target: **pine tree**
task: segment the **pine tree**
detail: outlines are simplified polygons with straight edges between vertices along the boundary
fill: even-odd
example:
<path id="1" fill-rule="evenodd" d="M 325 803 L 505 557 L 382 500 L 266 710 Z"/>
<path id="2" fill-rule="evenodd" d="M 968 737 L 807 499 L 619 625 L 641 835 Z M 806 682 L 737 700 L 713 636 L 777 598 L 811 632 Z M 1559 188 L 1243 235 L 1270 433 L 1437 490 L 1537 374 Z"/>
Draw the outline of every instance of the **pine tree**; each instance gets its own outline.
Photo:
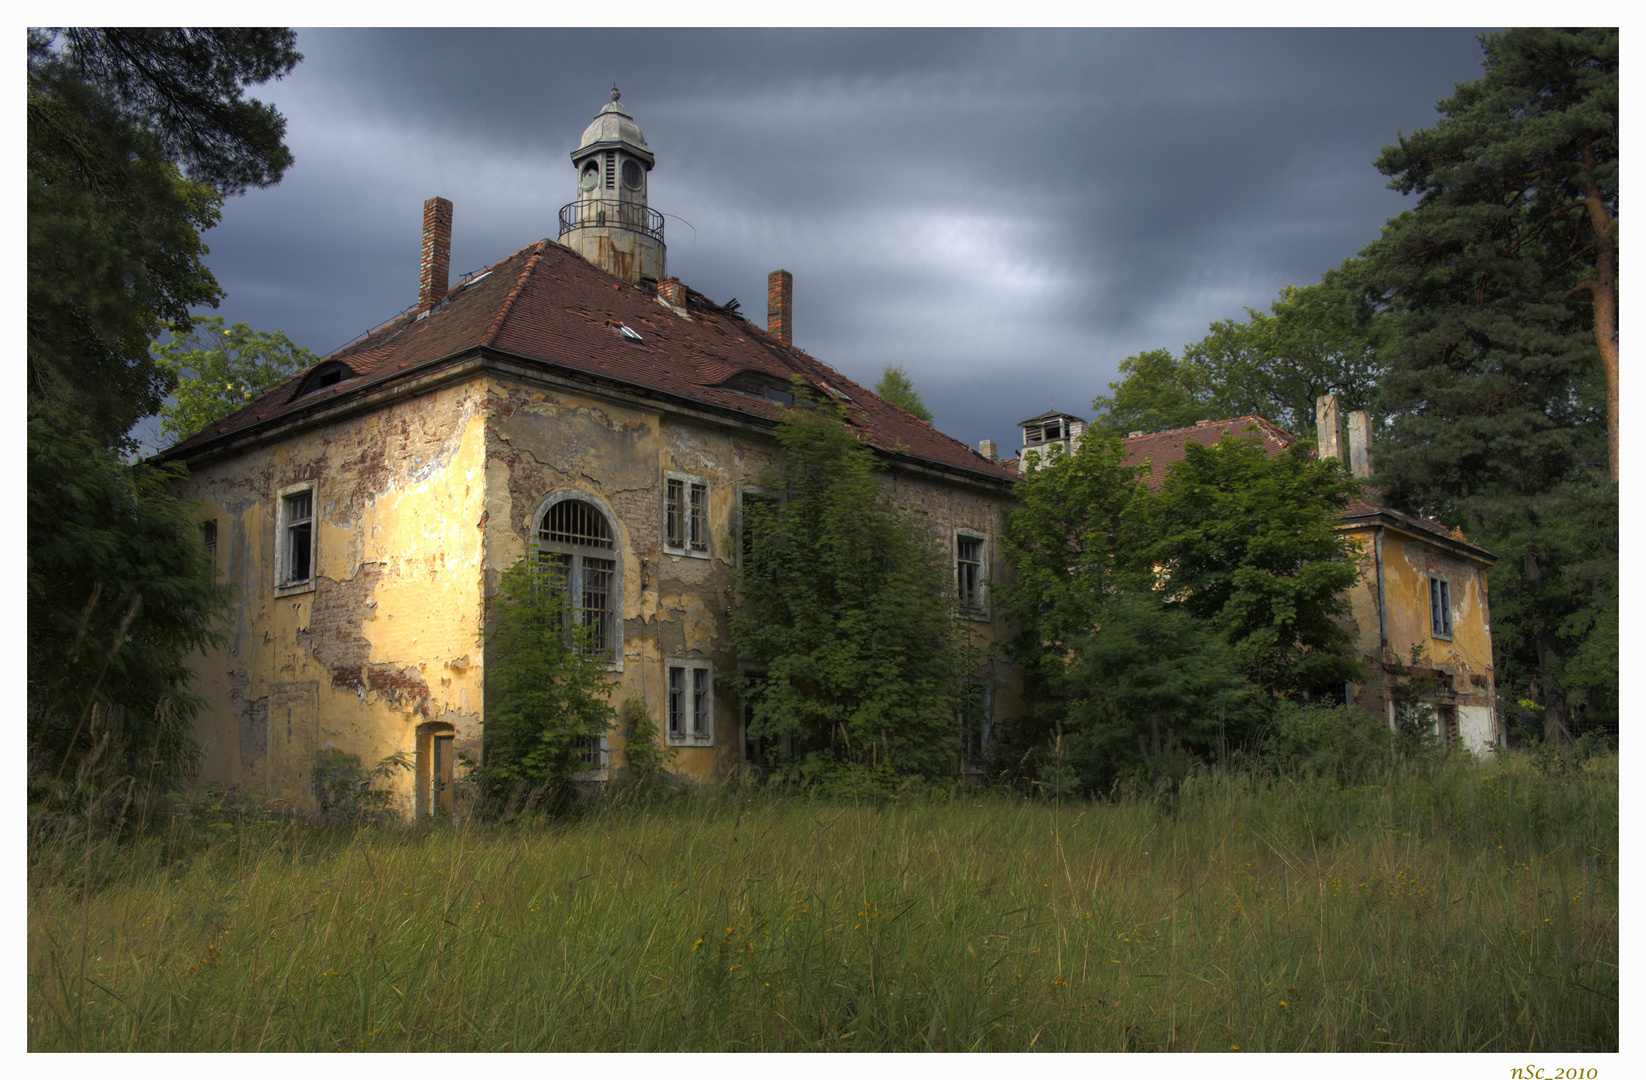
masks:
<path id="1" fill-rule="evenodd" d="M 1564 737 L 1569 685 L 1563 658 L 1575 649 L 1584 653 L 1588 671 L 1604 665 L 1592 648 L 1608 639 L 1605 611 L 1616 611 L 1618 63 L 1618 31 L 1524 29 L 1483 36 L 1485 74 L 1439 104 L 1442 121 L 1385 149 L 1377 163 L 1395 189 L 1418 196 L 1417 207 L 1393 219 L 1363 255 L 1366 290 L 1394 315 L 1394 340 L 1386 354 L 1390 369 L 1379 386 L 1378 410 L 1391 419 L 1390 439 L 1379 450 L 1379 478 L 1392 500 L 1459 526 L 1501 558 L 1492 575 L 1495 644 L 1500 683 L 1528 694 L 1534 681 L 1545 699 L 1548 735 Z M 1604 691 L 1587 703 L 1609 709 Z"/>

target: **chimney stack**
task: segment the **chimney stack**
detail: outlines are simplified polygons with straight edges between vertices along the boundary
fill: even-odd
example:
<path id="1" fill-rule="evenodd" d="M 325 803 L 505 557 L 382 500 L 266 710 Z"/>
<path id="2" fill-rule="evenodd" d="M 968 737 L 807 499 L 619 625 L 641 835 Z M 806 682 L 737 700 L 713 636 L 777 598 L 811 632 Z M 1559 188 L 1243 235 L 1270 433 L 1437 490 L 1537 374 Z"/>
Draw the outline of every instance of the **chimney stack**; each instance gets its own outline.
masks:
<path id="1" fill-rule="evenodd" d="M 427 199 L 424 205 L 418 312 L 421 317 L 438 305 L 447 295 L 449 283 L 450 246 L 453 204 L 442 196 Z"/>
<path id="2" fill-rule="evenodd" d="M 1336 394 L 1326 394 L 1317 398 L 1316 413 L 1318 448 L 1318 459 L 1323 460 L 1330 458 L 1343 459 L 1338 403 Z"/>
<path id="3" fill-rule="evenodd" d="M 1369 478 L 1372 474 L 1372 465 L 1370 452 L 1371 432 L 1370 412 L 1360 410 L 1349 413 L 1348 430 L 1349 458 L 1350 471 L 1354 477 Z"/>
<path id="4" fill-rule="evenodd" d="M 979 444 L 978 448 L 980 455 L 990 462 L 998 462 L 997 448 L 995 441 L 991 439 L 984 439 Z"/>
<path id="5" fill-rule="evenodd" d="M 670 276 L 660 280 L 657 285 L 657 294 L 670 304 L 676 307 L 684 307 L 686 303 L 685 289 L 679 278 Z"/>
<path id="6" fill-rule="evenodd" d="M 775 270 L 768 275 L 768 298 L 767 305 L 768 331 L 779 338 L 786 344 L 792 344 L 792 299 L 793 281 L 792 276 L 787 270 Z"/>

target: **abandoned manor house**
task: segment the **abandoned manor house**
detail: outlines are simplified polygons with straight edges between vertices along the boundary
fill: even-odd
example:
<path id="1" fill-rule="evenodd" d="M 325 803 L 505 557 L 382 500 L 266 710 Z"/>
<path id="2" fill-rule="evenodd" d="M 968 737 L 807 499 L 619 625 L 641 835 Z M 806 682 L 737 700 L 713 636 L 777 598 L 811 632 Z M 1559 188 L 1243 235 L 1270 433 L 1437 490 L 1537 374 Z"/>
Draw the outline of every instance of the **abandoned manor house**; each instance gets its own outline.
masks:
<path id="1" fill-rule="evenodd" d="M 1337 528 L 1355 541 L 1360 551 L 1358 581 L 1350 593 L 1347 626 L 1354 636 L 1353 656 L 1366 668 L 1367 684 L 1320 687 L 1310 696 L 1358 706 L 1393 725 L 1400 704 L 1400 687 L 1412 687 L 1433 710 L 1436 733 L 1445 745 L 1481 753 L 1504 742 L 1507 734 L 1497 713 L 1486 574 L 1496 557 L 1435 521 L 1379 504 L 1370 451 L 1371 417 L 1364 410 L 1349 413 L 1345 427 L 1335 394 L 1317 399 L 1317 458 L 1339 458 L 1365 485 L 1361 496 L 1344 508 Z M 1210 446 L 1228 434 L 1260 440 L 1268 455 L 1285 454 L 1297 438 L 1259 416 L 1245 416 L 1150 433 L 1134 432 L 1122 440 L 1127 465 L 1149 465 L 1143 481 L 1157 490 L 1172 463 L 1183 459 L 1187 442 Z M 1017 457 L 1002 463 L 1025 471 L 1057 448 L 1072 454 L 1088 430 L 1084 419 L 1054 410 L 1020 422 L 1022 441 Z M 984 443 L 984 453 L 993 454 L 993 442 Z M 1422 658 L 1412 663 L 1414 645 Z"/>
<path id="2" fill-rule="evenodd" d="M 772 272 L 764 329 L 667 275 L 664 219 L 646 200 L 654 157 L 615 89 L 574 150 L 556 239 L 536 241 L 453 286 L 448 283 L 453 204 L 440 197 L 426 203 L 416 306 L 166 452 L 190 469 L 179 493 L 197 501 L 222 576 L 236 587 L 223 650 L 200 659 L 198 687 L 209 703 L 196 720 L 203 778 L 312 807 L 311 770 L 316 753 L 333 748 L 371 763 L 399 751 L 415 757 L 415 773 L 396 778 L 403 811 L 425 814 L 451 807 L 459 754 L 479 760 L 486 713 L 483 604 L 503 571 L 525 557 L 559 566 L 581 618 L 607 654 L 613 704 L 642 700 L 661 740 L 680 748 L 673 768 L 691 781 L 730 777 L 750 754 L 740 708 L 718 681 L 735 667 L 727 629 L 739 556 L 739 508 L 778 451 L 773 430 L 794 402 L 791 379 L 838 403 L 887 468 L 886 482 L 898 502 L 922 511 L 948 552 L 962 598 L 976 601 L 987 636 L 1004 634 L 982 592 L 1001 572 L 999 538 L 1018 475 L 894 406 L 792 345 L 792 277 Z M 586 780 L 617 779 L 623 767 L 623 733 L 617 730 L 588 751 Z M 994 660 L 986 700 L 1004 711 L 1016 707 L 1010 669 Z"/>

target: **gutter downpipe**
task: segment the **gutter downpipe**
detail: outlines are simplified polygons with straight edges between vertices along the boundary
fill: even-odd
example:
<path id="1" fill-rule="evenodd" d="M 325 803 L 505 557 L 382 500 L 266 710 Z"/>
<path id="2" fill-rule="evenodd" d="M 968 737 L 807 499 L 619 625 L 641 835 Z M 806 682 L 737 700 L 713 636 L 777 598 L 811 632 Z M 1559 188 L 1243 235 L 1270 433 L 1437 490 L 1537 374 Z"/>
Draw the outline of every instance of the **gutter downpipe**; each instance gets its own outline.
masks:
<path id="1" fill-rule="evenodd" d="M 1384 538 L 1386 527 L 1380 523 L 1377 528 L 1374 544 L 1375 552 L 1374 556 L 1380 635 L 1380 654 L 1379 661 L 1380 666 L 1387 660 L 1388 644 L 1383 564 L 1384 558 Z M 1384 689 L 1384 697 L 1385 725 L 1392 724 L 1393 718 L 1389 713 L 1390 705 L 1388 691 L 1388 674 L 1386 669 L 1380 672 L 1380 682 Z"/>

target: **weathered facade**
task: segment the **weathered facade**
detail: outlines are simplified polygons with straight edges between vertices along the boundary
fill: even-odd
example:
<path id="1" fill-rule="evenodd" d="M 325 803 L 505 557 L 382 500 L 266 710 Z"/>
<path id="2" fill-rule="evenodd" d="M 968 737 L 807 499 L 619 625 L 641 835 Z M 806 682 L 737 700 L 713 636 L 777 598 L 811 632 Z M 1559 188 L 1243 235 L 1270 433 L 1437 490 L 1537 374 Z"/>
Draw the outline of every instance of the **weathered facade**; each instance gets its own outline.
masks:
<path id="1" fill-rule="evenodd" d="M 770 329 L 760 328 L 661 273 L 662 220 L 647 215 L 644 172 L 624 178 L 623 162 L 650 169 L 652 156 L 615 94 L 576 152 L 580 200 L 561 213 L 562 230 L 581 250 L 544 239 L 447 289 L 451 203 L 429 200 L 418 303 L 401 316 L 167 452 L 191 469 L 182 491 L 217 528 L 219 570 L 237 587 L 225 649 L 202 660 L 200 687 L 211 703 L 196 722 L 206 778 L 309 806 L 314 755 L 332 748 L 372 762 L 399 751 L 414 755 L 418 768 L 397 789 L 408 812 L 449 805 L 463 758 L 480 759 L 485 719 L 485 599 L 505 569 L 524 557 L 556 561 L 566 572 L 581 613 L 611 651 L 612 701 L 641 700 L 662 739 L 681 747 L 675 768 L 693 781 L 717 781 L 743 765 L 745 744 L 739 704 L 714 681 L 736 667 L 726 628 L 735 588 L 741 501 L 775 457 L 774 428 L 793 403 L 791 378 L 840 401 L 852 423 L 889 466 L 888 483 L 900 501 L 921 507 L 955 558 L 956 576 L 1000 577 L 999 538 L 1016 475 L 936 431 L 791 345 L 791 278 L 773 274 Z M 586 195 L 604 184 L 608 167 L 633 208 L 587 229 Z M 615 732 L 589 755 L 589 780 L 618 778 L 623 767 L 623 733 Z M 1010 708 L 1015 690 L 1004 666 L 993 671 L 996 709 Z M 986 616 L 989 636 L 1004 629 Z"/>
<path id="2" fill-rule="evenodd" d="M 1378 504 L 1375 485 L 1368 482 L 1363 496 L 1345 508 L 1339 530 L 1354 540 L 1360 551 L 1360 576 L 1348 597 L 1347 627 L 1355 636 L 1354 654 L 1369 675 L 1365 684 L 1320 689 L 1320 693 L 1356 705 L 1393 724 L 1403 699 L 1415 696 L 1434 710 L 1437 733 L 1445 743 L 1480 753 L 1505 738 L 1497 718 L 1486 573 L 1496 558 L 1437 522 Z M 1123 440 L 1127 464 L 1151 466 L 1145 481 L 1157 487 L 1189 442 L 1210 446 L 1228 434 L 1259 439 L 1269 454 L 1283 454 L 1297 439 L 1261 417 L 1246 416 L 1153 433 L 1134 433 Z M 1342 459 L 1353 474 L 1371 481 L 1369 418 L 1360 411 L 1349 416 L 1347 441 L 1342 438 L 1335 397 L 1327 395 L 1319 404 L 1317 455 Z"/>

